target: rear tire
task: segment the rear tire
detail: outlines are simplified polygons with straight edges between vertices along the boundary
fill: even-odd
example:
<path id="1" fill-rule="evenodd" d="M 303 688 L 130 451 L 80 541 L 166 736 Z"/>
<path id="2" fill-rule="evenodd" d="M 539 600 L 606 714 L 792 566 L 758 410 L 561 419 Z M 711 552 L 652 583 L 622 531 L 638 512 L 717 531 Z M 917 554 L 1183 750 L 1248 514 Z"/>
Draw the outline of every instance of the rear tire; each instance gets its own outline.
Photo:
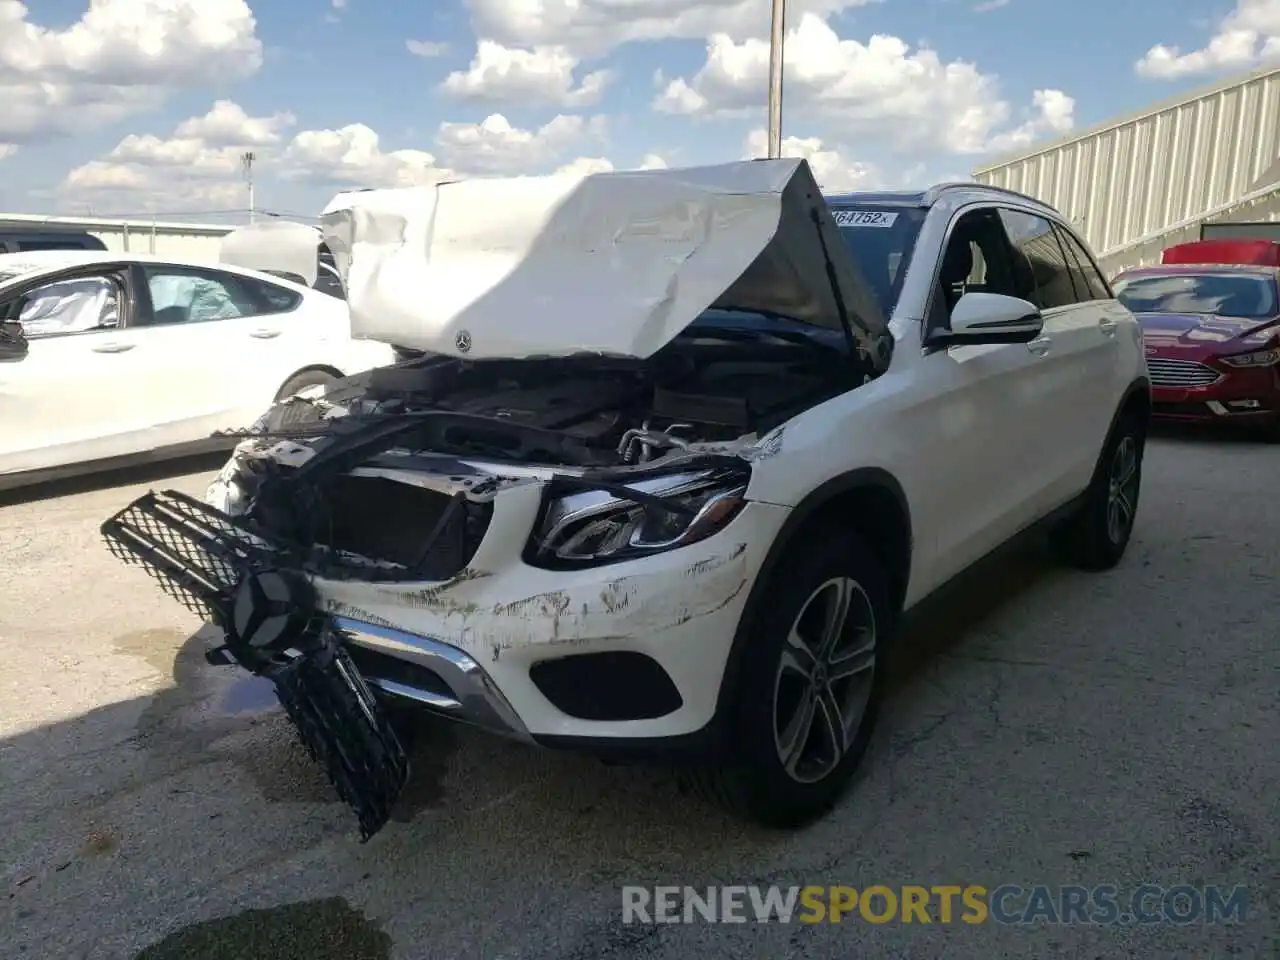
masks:
<path id="1" fill-rule="evenodd" d="M 888 576 L 880 560 L 856 535 L 835 530 L 780 563 L 755 620 L 748 628 L 736 688 L 730 692 L 728 758 L 720 765 L 695 769 L 688 778 L 697 792 L 736 816 L 764 826 L 787 829 L 805 826 L 830 810 L 843 795 L 868 748 L 884 694 L 887 653 L 896 618 Z M 835 601 L 844 605 L 840 630 L 829 629 Z"/>
<path id="2" fill-rule="evenodd" d="M 1061 556 L 1070 564 L 1084 570 L 1101 571 L 1115 567 L 1124 555 L 1134 527 L 1141 485 L 1141 473 L 1147 433 L 1142 419 L 1131 413 L 1124 413 L 1120 418 L 1107 439 L 1081 507 L 1055 534 L 1055 544 Z"/>

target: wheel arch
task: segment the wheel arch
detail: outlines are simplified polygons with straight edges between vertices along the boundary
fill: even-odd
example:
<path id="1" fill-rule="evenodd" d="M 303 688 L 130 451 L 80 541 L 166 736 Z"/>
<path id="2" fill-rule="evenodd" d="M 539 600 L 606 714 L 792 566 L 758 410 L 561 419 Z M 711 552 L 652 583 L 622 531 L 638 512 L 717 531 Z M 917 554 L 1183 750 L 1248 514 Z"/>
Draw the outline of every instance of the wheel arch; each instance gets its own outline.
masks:
<path id="1" fill-rule="evenodd" d="M 285 399 L 285 387 L 298 377 L 311 372 L 323 373 L 338 379 L 343 379 L 346 375 L 341 370 L 329 364 L 320 363 L 307 365 L 297 369 L 282 381 L 277 391 L 273 403 Z"/>
<path id="2" fill-rule="evenodd" d="M 717 725 L 725 722 L 731 701 L 730 693 L 736 683 L 750 628 L 779 565 L 804 534 L 823 528 L 829 530 L 833 521 L 862 535 L 888 568 L 894 595 L 895 610 L 901 610 L 907 592 L 914 544 L 909 503 L 900 482 L 889 471 L 875 467 L 864 467 L 847 472 L 827 481 L 812 491 L 794 508 L 771 545 L 752 586 L 738 624 L 718 690 L 715 718 Z"/>
<path id="3" fill-rule="evenodd" d="M 1113 416 L 1108 432 L 1109 436 L 1121 418 L 1127 414 L 1137 416 L 1142 420 L 1144 427 L 1149 423 L 1152 408 L 1151 395 L 1151 386 L 1148 377 L 1136 377 L 1125 390 Z"/>

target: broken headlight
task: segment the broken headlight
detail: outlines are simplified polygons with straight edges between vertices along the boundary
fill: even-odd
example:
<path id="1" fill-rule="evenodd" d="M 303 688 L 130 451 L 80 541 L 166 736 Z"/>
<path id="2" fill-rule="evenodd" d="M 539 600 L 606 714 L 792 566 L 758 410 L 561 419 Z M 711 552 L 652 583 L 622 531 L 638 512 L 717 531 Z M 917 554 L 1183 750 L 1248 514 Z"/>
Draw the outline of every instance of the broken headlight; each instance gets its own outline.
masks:
<path id="1" fill-rule="evenodd" d="M 738 514 L 745 503 L 746 472 L 717 470 L 663 476 L 621 486 L 612 484 L 565 493 L 554 492 L 544 509 L 531 542 L 528 560 L 535 565 L 557 567 L 603 564 L 641 557 L 698 542 L 718 532 Z"/>

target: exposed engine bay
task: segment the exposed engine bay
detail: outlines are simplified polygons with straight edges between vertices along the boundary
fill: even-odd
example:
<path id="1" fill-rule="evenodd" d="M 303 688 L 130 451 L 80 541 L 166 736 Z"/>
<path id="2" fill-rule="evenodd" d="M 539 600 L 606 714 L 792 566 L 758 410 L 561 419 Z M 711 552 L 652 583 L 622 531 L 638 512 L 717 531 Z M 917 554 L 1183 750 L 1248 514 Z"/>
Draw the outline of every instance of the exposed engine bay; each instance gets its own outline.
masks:
<path id="1" fill-rule="evenodd" d="M 312 436 L 316 421 L 346 432 L 336 421 L 354 416 L 359 421 L 428 413 L 417 425 L 397 433 L 396 447 L 516 463 L 558 465 L 597 469 L 646 463 L 665 451 L 697 444 L 718 444 L 764 433 L 798 413 L 862 382 L 861 370 L 845 353 L 815 341 L 790 343 L 748 333 L 754 342 L 725 343 L 718 330 L 699 343 L 676 342 L 649 360 L 578 358 L 470 362 L 449 358 L 424 358 L 352 377 L 319 401 L 296 399 L 276 408 L 263 425 L 268 435 Z"/>
<path id="2" fill-rule="evenodd" d="M 866 380 L 858 355 L 801 333 L 793 340 L 767 333 L 733 328 L 692 332 L 647 360 L 586 357 L 471 362 L 449 357 L 423 357 L 346 379 L 321 397 L 291 399 L 272 407 L 238 448 L 232 478 L 247 520 L 259 530 L 298 544 L 333 575 L 368 576 L 374 564 L 377 576 L 434 579 L 452 577 L 469 562 L 487 528 L 493 494 L 528 468 L 553 471 L 555 491 L 614 488 L 615 496 L 644 497 L 627 486 L 651 470 L 668 471 L 675 461 L 690 468 L 737 471 L 746 466 L 738 454 L 792 416 Z M 650 498 L 649 512 L 662 512 L 677 501 L 662 496 Z"/>

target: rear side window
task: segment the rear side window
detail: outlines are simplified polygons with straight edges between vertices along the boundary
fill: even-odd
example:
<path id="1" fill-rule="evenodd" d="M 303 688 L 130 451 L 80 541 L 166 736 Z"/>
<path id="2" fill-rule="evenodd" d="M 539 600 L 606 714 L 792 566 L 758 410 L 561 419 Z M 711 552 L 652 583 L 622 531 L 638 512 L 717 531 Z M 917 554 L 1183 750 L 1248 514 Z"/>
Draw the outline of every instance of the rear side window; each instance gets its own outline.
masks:
<path id="1" fill-rule="evenodd" d="M 1031 273 L 1018 285 L 1033 292 L 1029 299 L 1041 309 L 1051 309 L 1078 303 L 1071 277 L 1071 266 L 1052 225 L 1047 219 L 1018 211 L 1002 209 L 1000 215 L 1011 244 Z"/>
<path id="2" fill-rule="evenodd" d="M 251 278 L 237 277 L 236 279 L 255 297 L 265 304 L 265 308 L 258 311 L 260 313 L 272 314 L 288 312 L 296 308 L 300 303 L 302 298 L 300 294 L 287 288 Z"/>
<path id="3" fill-rule="evenodd" d="M 1083 301 L 1110 299 L 1111 294 L 1104 279 L 1081 242 L 1068 231 L 1058 227 L 1057 232 L 1070 257 L 1072 278 L 1078 298 Z"/>
<path id="4" fill-rule="evenodd" d="M 176 267 L 146 265 L 143 269 L 154 312 L 153 324 L 186 323 L 283 313 L 295 308 L 301 300 L 301 295 L 286 288 L 255 279 L 219 271 Z"/>

